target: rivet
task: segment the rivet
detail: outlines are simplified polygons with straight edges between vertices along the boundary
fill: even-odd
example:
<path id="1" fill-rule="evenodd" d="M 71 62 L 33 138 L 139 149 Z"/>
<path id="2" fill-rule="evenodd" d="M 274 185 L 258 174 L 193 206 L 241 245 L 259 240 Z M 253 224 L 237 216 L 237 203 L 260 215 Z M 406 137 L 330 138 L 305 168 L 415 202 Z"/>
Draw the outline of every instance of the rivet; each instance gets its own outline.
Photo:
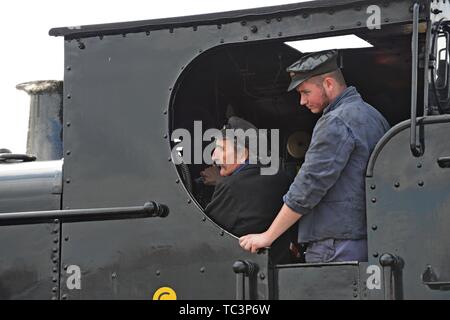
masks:
<path id="1" fill-rule="evenodd" d="M 329 10 L 329 14 L 332 15 L 334 14 L 334 10 Z"/>
<path id="2" fill-rule="evenodd" d="M 66 154 L 66 155 L 70 155 L 71 153 L 71 151 L 67 151 Z"/>
<path id="3" fill-rule="evenodd" d="M 198 27 L 196 26 L 194 26 L 193 29 L 193 31 L 197 31 Z"/>
<path id="4" fill-rule="evenodd" d="M 54 228 L 53 231 L 54 234 L 57 234 L 58 233 L 58 229 L 56 228 Z"/>
<path id="5" fill-rule="evenodd" d="M 60 242 L 59 241 L 59 239 L 58 238 L 54 238 L 53 242 L 56 243 Z"/>
<path id="6" fill-rule="evenodd" d="M 353 283 L 354 287 L 355 286 L 358 284 L 356 280 L 354 280 Z"/>
<path id="7" fill-rule="evenodd" d="M 71 95 L 69 93 L 67 96 L 67 99 L 71 99 Z"/>
<path id="8" fill-rule="evenodd" d="M 385 22 L 389 22 L 389 18 L 385 18 L 384 22 L 385 20 Z"/>
<path id="9" fill-rule="evenodd" d="M 204 51 L 201 49 L 199 49 L 199 53 L 202 53 Z"/>
<path id="10" fill-rule="evenodd" d="M 101 40 L 103 40 L 103 35 L 100 35 L 99 38 Z"/>
<path id="11" fill-rule="evenodd" d="M 272 36 L 269 34 L 267 34 L 266 37 L 269 38 Z"/>
<path id="12" fill-rule="evenodd" d="M 358 290 L 358 288 L 356 287 L 352 289 L 354 290 L 352 291 L 357 292 Z"/>
<path id="13" fill-rule="evenodd" d="M 54 219 L 54 223 L 57 224 L 59 223 L 59 220 L 58 219 Z"/>
<path id="14" fill-rule="evenodd" d="M 422 187 L 423 185 L 424 187 L 424 182 L 423 181 L 419 181 L 418 184 L 418 185 Z"/>
<path id="15" fill-rule="evenodd" d="M 79 49 L 84 50 L 85 49 L 85 45 L 83 43 L 79 42 L 79 46 L 78 44 Z"/>
<path id="16" fill-rule="evenodd" d="M 57 282 L 57 278 L 55 276 L 54 278 L 53 276 L 52 281 L 56 283 Z"/>
<path id="17" fill-rule="evenodd" d="M 68 121 L 66 124 L 67 127 L 70 127 L 71 125 L 70 121 L 69 123 Z"/>
<path id="18" fill-rule="evenodd" d="M 186 201 L 188 202 L 186 203 L 191 204 L 192 200 L 191 201 L 190 199 Z"/>
<path id="19" fill-rule="evenodd" d="M 167 139 L 168 137 L 168 135 L 166 133 L 163 137 L 165 138 L 163 139 Z"/>
<path id="20" fill-rule="evenodd" d="M 221 39 L 220 42 L 221 43 L 223 44 L 225 42 L 224 39 Z"/>
<path id="21" fill-rule="evenodd" d="M 377 253 L 376 251 L 373 255 L 374 258 L 377 258 L 379 255 L 378 251 Z"/>
<path id="22" fill-rule="evenodd" d="M 63 269 L 64 267 L 64 270 L 66 270 L 68 269 L 68 265 L 64 265 Z"/>
<path id="23" fill-rule="evenodd" d="M 157 277 L 158 275 L 159 277 L 161 273 L 158 269 L 156 272 Z"/>
<path id="24" fill-rule="evenodd" d="M 242 21 L 241 24 L 243 26 L 244 26 L 248 23 L 246 21 Z"/>
<path id="25" fill-rule="evenodd" d="M 57 287 L 53 287 L 52 290 L 52 292 L 56 292 L 57 291 Z"/>
<path id="26" fill-rule="evenodd" d="M 203 217 L 202 220 L 204 222 L 207 220 L 206 217 Z"/>
<path id="27" fill-rule="evenodd" d="M 205 267 L 201 267 L 200 270 L 201 273 L 204 273 L 205 271 Z"/>
<path id="28" fill-rule="evenodd" d="M 266 19 L 266 23 L 269 24 L 271 23 L 271 20 L 270 19 Z"/>
<path id="29" fill-rule="evenodd" d="M 67 71 L 71 71 L 71 66 L 68 66 L 67 69 Z"/>
<path id="30" fill-rule="evenodd" d="M 169 88 L 169 91 L 172 91 L 173 88 Z"/>
<path id="31" fill-rule="evenodd" d="M 376 185 L 372 184 L 370 188 L 373 190 L 377 189 L 376 188 Z"/>
<path id="32" fill-rule="evenodd" d="M 357 298 L 358 296 L 357 292 L 356 294 L 355 292 L 353 295 L 354 298 Z"/>
<path id="33" fill-rule="evenodd" d="M 172 33 L 174 32 L 174 29 L 172 28 L 170 28 L 169 32 Z"/>
<path id="34" fill-rule="evenodd" d="M 243 39 L 246 40 L 248 39 L 248 36 L 244 36 Z"/>
<path id="35" fill-rule="evenodd" d="M 361 26 L 362 24 L 359 20 L 357 23 L 357 26 Z"/>
<path id="36" fill-rule="evenodd" d="M 146 35 L 149 36 L 150 35 L 150 31 L 146 31 Z"/>
<path id="37" fill-rule="evenodd" d="M 65 241 L 69 241 L 69 237 L 67 235 L 65 238 Z"/>
<path id="38" fill-rule="evenodd" d="M 375 198 L 373 198 L 371 199 L 372 203 L 376 203 L 377 199 Z"/>
<path id="39" fill-rule="evenodd" d="M 422 164 L 420 162 L 417 166 L 417 168 L 422 168 Z"/>
<path id="40" fill-rule="evenodd" d="M 169 157 L 168 160 L 170 162 L 173 160 Z"/>
<path id="41" fill-rule="evenodd" d="M 221 29 L 222 27 L 219 23 L 217 26 L 217 29 Z"/>
<path id="42" fill-rule="evenodd" d="M 66 179 L 66 183 L 68 183 L 68 184 L 72 181 L 70 179 Z"/>
<path id="43" fill-rule="evenodd" d="M 266 279 L 265 278 L 265 274 L 261 272 L 259 275 L 259 278 L 262 280 Z"/>
<path id="44" fill-rule="evenodd" d="M 400 183 L 399 182 L 395 182 L 394 186 L 397 188 L 400 187 Z"/>
<path id="45" fill-rule="evenodd" d="M 281 22 L 282 20 L 281 16 L 280 18 L 279 16 L 277 19 L 278 22 Z"/>
<path id="46" fill-rule="evenodd" d="M 372 230 L 375 230 L 373 231 L 377 230 L 377 225 L 372 225 Z"/>
<path id="47" fill-rule="evenodd" d="M 178 179 L 177 178 L 175 182 L 178 184 L 179 184 L 180 180 Z"/>
<path id="48" fill-rule="evenodd" d="M 279 31 L 278 36 L 282 36 L 283 34 L 284 33 L 280 32 Z"/>
<path id="49" fill-rule="evenodd" d="M 66 300 L 68 296 L 65 294 L 63 296 L 62 294 L 62 299 L 65 300 Z"/>
<path id="50" fill-rule="evenodd" d="M 224 230 L 220 231 L 219 235 L 220 233 L 220 236 L 224 236 L 224 231 L 222 231 Z"/>
<path id="51" fill-rule="evenodd" d="M 111 275 L 111 278 L 115 279 L 117 276 L 117 275 L 114 271 Z"/>
<path id="52" fill-rule="evenodd" d="M 53 296 L 51 300 L 57 300 L 57 297 L 55 296 Z"/>
<path id="53" fill-rule="evenodd" d="M 330 26 L 330 30 L 334 30 L 336 28 L 334 26 Z"/>
<path id="54" fill-rule="evenodd" d="M 54 248 L 51 250 L 55 253 L 59 252 L 58 251 L 58 248 Z"/>
<path id="55" fill-rule="evenodd" d="M 58 260 L 56 257 L 52 259 L 53 263 L 56 263 Z"/>
<path id="56" fill-rule="evenodd" d="M 167 110 L 164 110 L 163 113 L 165 115 L 167 115 Z M 183 70 L 183 67 L 182 68 Z"/>
<path id="57" fill-rule="evenodd" d="M 257 26 L 253 25 L 251 28 L 251 32 L 253 33 L 257 33 L 258 29 Z"/>
<path id="58" fill-rule="evenodd" d="M 124 32 L 122 35 L 125 39 L 126 35 Z"/>
<path id="59" fill-rule="evenodd" d="M 59 270 L 55 267 L 52 268 L 54 269 L 52 269 L 54 273 L 55 273 Z"/>

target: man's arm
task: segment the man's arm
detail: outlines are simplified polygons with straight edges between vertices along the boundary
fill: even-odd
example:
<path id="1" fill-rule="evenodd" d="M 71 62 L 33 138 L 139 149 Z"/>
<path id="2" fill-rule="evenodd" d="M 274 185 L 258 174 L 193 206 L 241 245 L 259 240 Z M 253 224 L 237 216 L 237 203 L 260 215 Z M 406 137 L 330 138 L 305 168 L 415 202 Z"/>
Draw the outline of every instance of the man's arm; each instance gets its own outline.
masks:
<path id="1" fill-rule="evenodd" d="M 239 240 L 240 246 L 244 249 L 255 253 L 258 249 L 271 246 L 274 241 L 282 234 L 291 227 L 294 223 L 300 219 L 302 215 L 294 211 L 284 204 L 275 219 L 272 223 L 268 230 L 263 233 L 259 234 L 252 234 L 243 236 Z"/>
<path id="2" fill-rule="evenodd" d="M 343 121 L 335 117 L 327 117 L 321 119 L 316 125 L 315 132 L 310 146 L 305 156 L 305 161 L 302 166 L 294 181 L 291 185 L 288 192 L 283 198 L 285 203 L 272 224 L 266 232 L 260 234 L 244 236 L 240 238 L 240 244 L 242 248 L 254 252 L 260 248 L 270 246 L 277 237 L 278 237 L 304 215 L 310 214 L 312 210 L 321 200 L 331 187 L 335 184 L 346 165 L 351 154 L 355 146 L 355 142 L 351 133 Z"/>

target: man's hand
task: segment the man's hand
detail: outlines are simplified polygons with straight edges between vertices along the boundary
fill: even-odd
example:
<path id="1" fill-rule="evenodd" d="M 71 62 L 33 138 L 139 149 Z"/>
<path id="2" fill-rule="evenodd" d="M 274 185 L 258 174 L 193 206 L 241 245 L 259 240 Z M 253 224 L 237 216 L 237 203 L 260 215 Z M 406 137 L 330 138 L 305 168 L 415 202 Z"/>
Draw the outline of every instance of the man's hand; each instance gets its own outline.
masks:
<path id="1" fill-rule="evenodd" d="M 267 233 L 263 233 L 259 234 L 251 234 L 243 236 L 239 239 L 239 243 L 242 248 L 253 253 L 256 253 L 258 249 L 268 247 L 270 247 L 273 241 L 270 238 Z"/>
<path id="2" fill-rule="evenodd" d="M 200 172 L 200 174 L 203 179 L 203 183 L 206 185 L 213 186 L 222 178 L 219 173 L 220 172 L 220 168 L 219 167 L 211 166 L 209 167 L 208 167 L 204 170 Z"/>

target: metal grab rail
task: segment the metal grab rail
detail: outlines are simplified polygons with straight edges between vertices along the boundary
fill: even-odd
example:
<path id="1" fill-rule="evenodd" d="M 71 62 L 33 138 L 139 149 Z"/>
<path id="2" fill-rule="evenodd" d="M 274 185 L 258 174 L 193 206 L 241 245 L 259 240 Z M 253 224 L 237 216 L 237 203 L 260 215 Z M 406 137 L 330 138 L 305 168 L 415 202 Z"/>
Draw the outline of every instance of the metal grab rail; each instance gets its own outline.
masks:
<path id="1" fill-rule="evenodd" d="M 113 220 L 134 219 L 141 218 L 158 217 L 165 218 L 169 213 L 169 208 L 165 205 L 151 201 L 146 203 L 142 206 L 130 207 L 104 208 L 86 209 L 55 210 L 47 211 L 22 212 L 6 213 L 0 213 L 0 226 L 28 224 L 45 223 L 55 219 L 64 222 L 73 222 L 96 221 Z"/>
<path id="2" fill-rule="evenodd" d="M 416 157 L 420 156 L 422 152 L 422 148 L 421 143 L 417 141 L 417 135 L 416 131 L 417 123 L 417 87 L 418 59 L 418 35 L 419 15 L 420 5 L 416 2 L 413 7 L 413 28 L 411 50 L 412 48 L 412 69 L 411 92 L 411 114 L 410 137 L 410 147 L 412 154 Z"/>

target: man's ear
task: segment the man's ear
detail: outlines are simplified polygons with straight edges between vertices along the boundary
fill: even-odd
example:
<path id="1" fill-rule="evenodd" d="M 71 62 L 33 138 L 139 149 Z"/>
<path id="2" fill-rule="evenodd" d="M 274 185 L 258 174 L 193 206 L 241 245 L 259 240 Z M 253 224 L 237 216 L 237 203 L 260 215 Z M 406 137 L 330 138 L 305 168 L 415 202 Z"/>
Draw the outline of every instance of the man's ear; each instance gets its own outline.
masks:
<path id="1" fill-rule="evenodd" d="M 331 91 L 335 88 L 336 84 L 336 80 L 331 77 L 325 77 L 323 83 L 324 87 L 327 91 Z"/>

